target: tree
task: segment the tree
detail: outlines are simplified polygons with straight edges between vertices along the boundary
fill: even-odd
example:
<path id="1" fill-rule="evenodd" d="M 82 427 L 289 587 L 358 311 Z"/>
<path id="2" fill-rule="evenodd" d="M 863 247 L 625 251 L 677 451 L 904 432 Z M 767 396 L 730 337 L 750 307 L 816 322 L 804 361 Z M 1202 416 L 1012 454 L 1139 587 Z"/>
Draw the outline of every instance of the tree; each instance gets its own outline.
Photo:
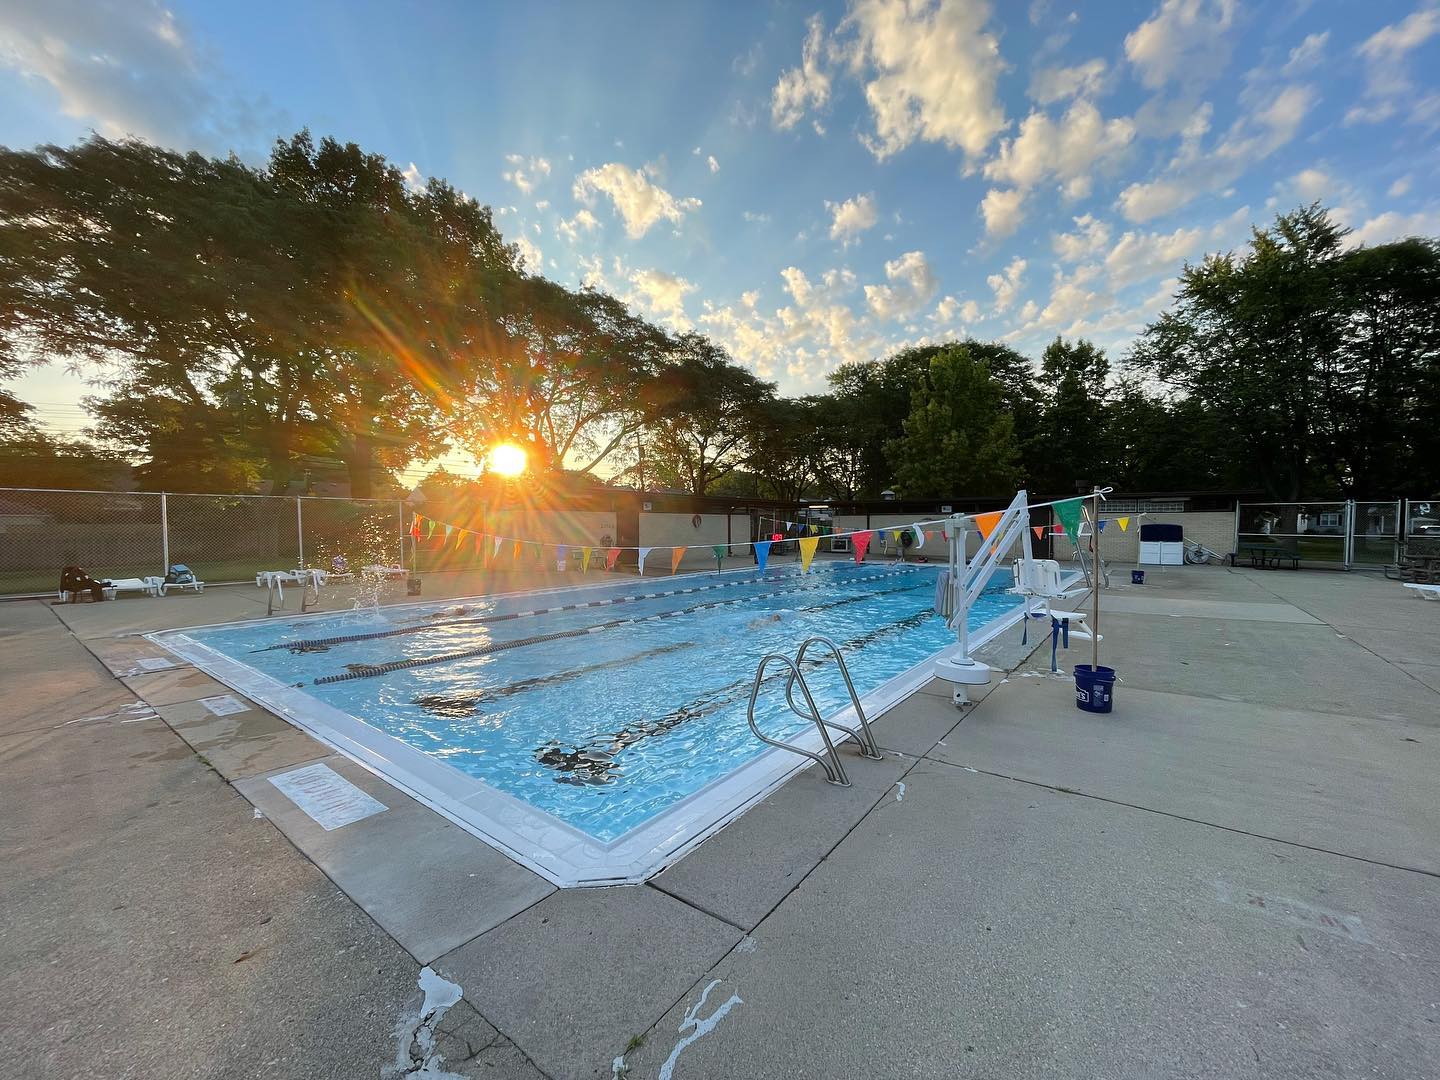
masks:
<path id="1" fill-rule="evenodd" d="M 1338 482 L 1336 429 L 1341 413 L 1340 345 L 1343 335 L 1343 308 L 1336 297 L 1336 263 L 1345 231 L 1316 205 L 1279 217 L 1271 230 L 1255 230 L 1249 252 L 1242 256 L 1214 255 L 1183 271 L 1175 307 L 1146 328 L 1131 353 L 1131 365 L 1171 384 L 1230 422 L 1231 433 L 1273 497 L 1290 502 L 1332 487 Z"/>
<path id="2" fill-rule="evenodd" d="M 811 489 L 815 478 L 818 453 L 817 439 L 820 417 L 828 403 L 826 399 L 813 397 L 795 398 L 772 397 L 760 401 L 746 416 L 749 469 L 760 479 L 764 493 L 771 498 L 797 504 Z"/>
<path id="3" fill-rule="evenodd" d="M 1103 351 L 1083 339 L 1068 344 L 1058 337 L 1043 352 L 1041 366 L 1047 391 L 1039 417 L 1037 453 L 1027 480 L 1039 491 L 1058 494 L 1085 491 L 1108 481 L 1110 428 L 1106 405 L 1106 385 L 1110 367 Z"/>
<path id="4" fill-rule="evenodd" d="M 928 379 L 914 391 L 911 411 L 903 426 L 903 435 L 887 443 L 886 454 L 893 465 L 900 493 L 906 497 L 938 497 L 957 493 L 999 495 L 1015 487 L 1020 477 L 1020 461 L 1011 414 L 1005 408 L 1003 387 L 992 378 L 988 366 L 964 344 L 946 347 L 931 358 Z"/>
<path id="5" fill-rule="evenodd" d="M 628 312 L 622 303 L 596 290 L 571 291 L 542 278 L 531 277 L 509 281 L 498 304 L 494 328 L 476 344 L 461 366 L 459 399 L 451 414 L 451 429 L 462 444 L 478 454 L 498 441 L 514 441 L 525 446 L 535 469 L 550 470 L 568 467 L 589 474 L 606 461 L 624 455 L 645 420 L 647 394 L 673 343 L 660 330 Z"/>
<path id="6" fill-rule="evenodd" d="M 646 405 L 645 435 L 647 470 L 668 483 L 695 494 L 705 494 L 713 483 L 744 465 L 749 452 L 747 438 L 759 409 L 773 398 L 774 384 L 763 382 L 746 369 L 733 363 L 723 349 L 698 334 L 685 334 L 675 342 L 673 361 L 660 371 Z"/>

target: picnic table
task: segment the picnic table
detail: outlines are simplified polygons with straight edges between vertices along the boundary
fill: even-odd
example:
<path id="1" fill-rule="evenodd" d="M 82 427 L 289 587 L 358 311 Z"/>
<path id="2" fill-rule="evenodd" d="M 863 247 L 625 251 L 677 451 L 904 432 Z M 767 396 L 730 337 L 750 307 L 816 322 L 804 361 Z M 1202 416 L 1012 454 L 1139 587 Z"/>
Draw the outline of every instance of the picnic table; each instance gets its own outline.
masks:
<path id="1" fill-rule="evenodd" d="M 1298 570 L 1301 556 L 1297 549 L 1277 544 L 1261 543 L 1241 543 L 1230 557 L 1231 565 L 1236 566 L 1241 558 L 1247 558 L 1253 568 L 1280 568 L 1282 563 L 1289 563 L 1290 569 Z"/>

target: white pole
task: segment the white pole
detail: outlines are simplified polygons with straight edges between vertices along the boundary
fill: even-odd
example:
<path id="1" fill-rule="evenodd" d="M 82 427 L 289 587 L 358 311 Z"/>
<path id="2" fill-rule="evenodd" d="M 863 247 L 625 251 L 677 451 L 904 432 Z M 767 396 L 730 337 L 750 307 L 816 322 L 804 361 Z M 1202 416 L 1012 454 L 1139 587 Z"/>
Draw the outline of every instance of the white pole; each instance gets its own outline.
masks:
<path id="1" fill-rule="evenodd" d="M 1098 541 L 1099 533 L 1100 488 L 1095 487 L 1093 497 L 1093 505 L 1091 537 L 1092 593 L 1092 673 L 1097 674 L 1099 669 L 1100 611 L 1100 593 L 1102 582 L 1100 570 Z"/>
<path id="2" fill-rule="evenodd" d="M 168 505 L 167 494 L 163 492 L 160 495 L 161 525 L 162 555 L 163 564 L 161 573 L 168 576 L 170 563 L 168 520 Z"/>
<path id="3" fill-rule="evenodd" d="M 298 553 L 297 568 L 303 569 L 305 565 L 303 534 L 303 509 L 301 497 L 296 497 L 297 527 L 297 549 Z"/>

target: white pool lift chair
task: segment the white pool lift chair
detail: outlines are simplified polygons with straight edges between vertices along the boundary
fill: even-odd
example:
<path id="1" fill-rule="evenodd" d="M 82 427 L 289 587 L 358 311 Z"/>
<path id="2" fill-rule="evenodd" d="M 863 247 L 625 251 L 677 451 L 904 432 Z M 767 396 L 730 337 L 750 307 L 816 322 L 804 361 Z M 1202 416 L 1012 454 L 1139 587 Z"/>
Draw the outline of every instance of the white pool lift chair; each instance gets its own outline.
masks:
<path id="1" fill-rule="evenodd" d="M 1037 613 L 1037 609 L 1068 630 L 1068 636 L 1088 641 L 1096 637 L 1086 621 L 1086 613 L 1079 611 L 1056 609 L 1055 603 L 1086 592 L 1085 587 L 1066 589 L 1062 586 L 1062 577 L 1059 562 L 1052 560 L 1019 558 L 1015 560 L 1013 566 L 1014 585 L 1012 591 L 1024 599 L 1027 619 Z"/>

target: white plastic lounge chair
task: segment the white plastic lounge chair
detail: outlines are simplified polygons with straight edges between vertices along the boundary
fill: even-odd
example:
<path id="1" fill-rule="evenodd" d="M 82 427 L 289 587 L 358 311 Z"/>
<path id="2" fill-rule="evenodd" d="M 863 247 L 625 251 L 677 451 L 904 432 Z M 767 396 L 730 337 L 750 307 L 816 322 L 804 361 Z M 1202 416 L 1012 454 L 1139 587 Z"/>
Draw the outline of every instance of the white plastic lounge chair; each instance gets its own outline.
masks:
<path id="1" fill-rule="evenodd" d="M 159 595 L 164 596 L 171 590 L 182 591 L 188 589 L 198 593 L 203 592 L 206 583 L 198 579 L 184 582 L 167 582 L 162 578 L 155 578 Z"/>
<path id="2" fill-rule="evenodd" d="M 409 572 L 406 567 L 394 565 L 383 565 L 375 564 L 362 567 L 363 575 L 385 578 L 397 578 L 408 577 Z"/>
<path id="3" fill-rule="evenodd" d="M 326 572 L 318 569 L 295 569 L 262 571 L 256 574 L 256 586 L 269 589 L 273 587 L 283 604 L 283 587 L 286 583 L 315 588 L 318 595 L 319 588 L 327 582 L 328 576 Z"/>
<path id="4" fill-rule="evenodd" d="M 1434 584 L 1405 583 L 1404 587 L 1408 589 L 1413 590 L 1422 598 L 1428 600 L 1440 601 L 1440 585 Z"/>
<path id="5" fill-rule="evenodd" d="M 101 581 L 108 599 L 114 599 L 120 592 L 137 592 L 150 596 L 160 596 L 160 583 L 162 579 L 155 577 L 111 579 Z"/>

